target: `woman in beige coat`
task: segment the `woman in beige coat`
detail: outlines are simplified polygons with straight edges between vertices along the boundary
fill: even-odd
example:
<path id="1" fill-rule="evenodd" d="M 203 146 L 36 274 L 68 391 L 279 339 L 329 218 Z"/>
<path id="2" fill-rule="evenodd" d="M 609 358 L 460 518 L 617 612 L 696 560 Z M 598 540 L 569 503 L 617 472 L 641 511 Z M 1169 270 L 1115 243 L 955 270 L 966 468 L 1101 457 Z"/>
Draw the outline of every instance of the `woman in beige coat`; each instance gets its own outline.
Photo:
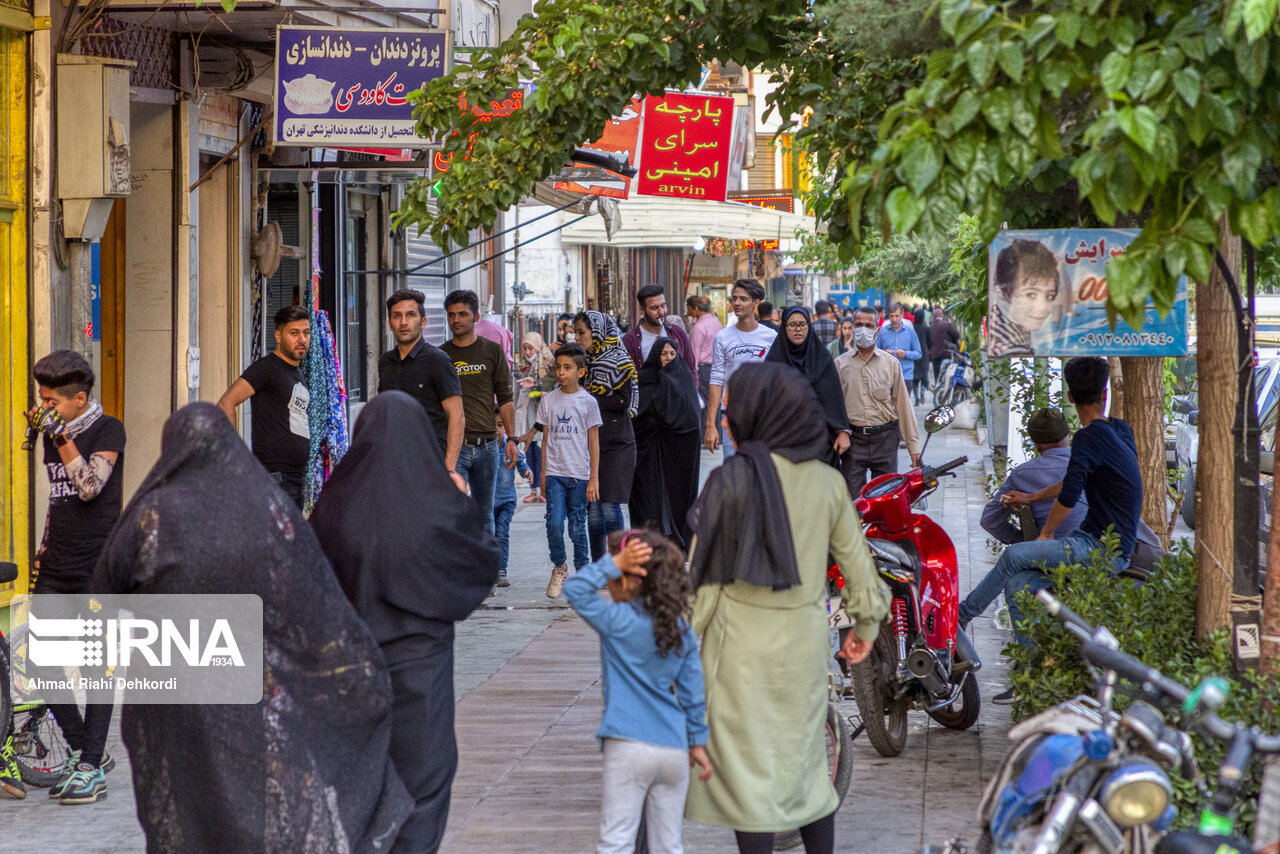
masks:
<path id="1" fill-rule="evenodd" d="M 727 417 L 738 453 L 712 474 L 692 514 L 696 535 L 690 566 L 696 591 L 693 626 L 700 637 L 710 735 L 707 749 L 717 773 L 709 782 L 692 781 L 685 815 L 692 820 L 733 828 L 742 854 L 772 851 L 774 833 L 800 827 L 807 854 L 830 854 L 834 848 L 834 814 L 839 802 L 828 772 L 825 738 L 830 645 L 825 604 L 827 555 L 835 557 L 845 578 L 844 603 L 856 623 L 840 654 L 852 663 L 864 659 L 889 608 L 890 595 L 878 577 L 841 475 L 822 461 L 831 446 L 823 414 L 810 384 L 792 367 L 767 363 L 743 365 L 729 380 Z"/>

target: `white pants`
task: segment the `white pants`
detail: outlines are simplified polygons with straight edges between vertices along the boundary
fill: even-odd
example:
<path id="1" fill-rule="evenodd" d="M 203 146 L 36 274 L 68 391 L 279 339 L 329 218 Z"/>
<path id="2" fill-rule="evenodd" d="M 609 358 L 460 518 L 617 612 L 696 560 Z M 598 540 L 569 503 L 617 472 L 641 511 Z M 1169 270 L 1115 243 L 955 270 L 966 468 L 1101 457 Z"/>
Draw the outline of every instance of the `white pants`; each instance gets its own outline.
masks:
<path id="1" fill-rule="evenodd" d="M 643 810 L 646 820 L 649 851 L 653 854 L 682 854 L 682 823 L 690 775 L 687 751 L 616 738 L 604 739 L 603 790 L 600 839 L 596 854 L 631 854 L 635 849 L 635 839 Z"/>

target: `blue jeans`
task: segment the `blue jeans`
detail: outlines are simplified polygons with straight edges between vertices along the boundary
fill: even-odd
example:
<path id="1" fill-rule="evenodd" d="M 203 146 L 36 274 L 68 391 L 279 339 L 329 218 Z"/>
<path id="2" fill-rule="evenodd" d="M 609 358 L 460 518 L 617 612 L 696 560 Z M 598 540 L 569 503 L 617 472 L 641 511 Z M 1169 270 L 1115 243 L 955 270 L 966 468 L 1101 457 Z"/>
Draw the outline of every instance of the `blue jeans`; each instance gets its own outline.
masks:
<path id="1" fill-rule="evenodd" d="M 541 447 L 537 441 L 531 441 L 526 455 L 526 459 L 532 473 L 534 489 L 540 483 L 542 467 L 542 459 Z"/>
<path id="2" fill-rule="evenodd" d="M 575 571 L 590 563 L 587 533 L 587 502 L 586 497 L 587 481 L 562 476 L 546 475 L 546 497 L 547 502 L 546 527 L 550 558 L 554 566 L 566 565 L 567 557 L 564 539 L 564 525 L 568 521 L 570 538 L 573 544 Z"/>
<path id="3" fill-rule="evenodd" d="M 723 459 L 726 460 L 735 454 L 735 449 L 732 442 L 729 437 L 727 429 L 727 419 L 722 410 L 720 415 L 719 424 L 719 429 L 722 447 Z"/>
<path id="4" fill-rule="evenodd" d="M 493 507 L 494 497 L 494 488 L 498 455 L 498 443 L 496 439 L 479 446 L 465 444 L 461 447 L 456 470 L 469 484 L 471 496 L 479 506 L 487 530 L 491 533 L 495 532 Z"/>
<path id="5" fill-rule="evenodd" d="M 625 524 L 620 504 L 609 502 L 591 502 L 588 506 L 588 527 L 590 540 L 592 560 L 598 560 L 604 556 L 608 534 L 613 531 L 622 530 Z"/>
<path id="6" fill-rule="evenodd" d="M 1101 542 L 1089 533 L 1077 530 L 1060 539 L 1015 543 L 1007 547 L 992 569 L 961 603 L 959 609 L 959 621 L 963 628 L 989 607 L 1001 593 L 1005 594 L 1016 641 L 1026 644 L 1028 640 L 1019 628 L 1023 618 L 1012 594 L 1018 591 L 1034 592 L 1052 587 L 1052 581 L 1043 567 L 1055 567 L 1062 563 L 1081 563 L 1089 560 L 1091 552 L 1102 548 Z M 1125 562 L 1118 557 L 1113 571 L 1123 570 Z"/>
<path id="7" fill-rule="evenodd" d="M 515 501 L 511 500 L 495 506 L 492 514 L 495 528 L 495 533 L 501 549 L 500 576 L 506 577 L 509 554 L 509 536 L 510 526 L 516 507 Z"/>

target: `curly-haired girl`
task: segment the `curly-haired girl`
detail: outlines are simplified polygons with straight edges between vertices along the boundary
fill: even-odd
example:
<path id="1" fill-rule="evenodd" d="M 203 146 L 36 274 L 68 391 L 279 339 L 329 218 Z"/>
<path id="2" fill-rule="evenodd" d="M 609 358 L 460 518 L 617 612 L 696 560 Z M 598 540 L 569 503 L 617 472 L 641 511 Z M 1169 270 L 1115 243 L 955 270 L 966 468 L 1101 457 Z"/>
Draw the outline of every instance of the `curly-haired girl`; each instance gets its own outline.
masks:
<path id="1" fill-rule="evenodd" d="M 604 691 L 604 716 L 598 735 L 604 755 L 601 831 L 597 854 L 632 851 L 642 809 L 646 817 L 651 850 L 681 852 L 682 819 L 690 777 L 684 763 L 700 766 L 699 781 L 710 780 L 713 771 L 704 746 L 707 739 L 703 677 L 696 638 L 687 620 L 690 604 L 690 586 L 682 551 L 655 531 L 634 529 L 609 535 L 608 554 L 564 582 L 564 594 L 574 608 L 600 636 Z M 601 587 L 608 587 L 612 603 L 597 595 Z"/>

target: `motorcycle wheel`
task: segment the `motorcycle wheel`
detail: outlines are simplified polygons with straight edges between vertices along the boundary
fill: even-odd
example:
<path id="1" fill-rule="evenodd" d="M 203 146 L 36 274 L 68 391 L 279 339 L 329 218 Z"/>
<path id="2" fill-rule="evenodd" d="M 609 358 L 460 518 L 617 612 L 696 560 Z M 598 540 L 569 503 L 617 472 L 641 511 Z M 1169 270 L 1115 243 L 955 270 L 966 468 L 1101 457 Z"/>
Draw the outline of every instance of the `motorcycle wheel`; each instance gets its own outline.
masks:
<path id="1" fill-rule="evenodd" d="M 847 721 L 839 715 L 836 705 L 832 703 L 828 708 L 826 727 L 826 741 L 830 774 L 837 793 L 839 804 L 843 802 L 852 776 L 853 760 L 850 749 L 851 745 L 851 733 Z M 786 850 L 798 847 L 802 844 L 801 832 L 798 829 L 776 833 L 774 844 L 774 850 Z"/>
<path id="2" fill-rule="evenodd" d="M 945 727 L 957 730 L 969 729 L 977 721 L 980 712 L 981 694 L 975 678 L 969 673 L 963 684 L 960 696 L 955 703 L 940 709 L 928 712 L 929 716 Z"/>
<path id="3" fill-rule="evenodd" d="M 891 697 L 892 677 L 897 670 L 897 657 L 888 623 L 883 623 L 869 657 L 852 669 L 851 680 L 856 700 L 868 738 L 879 754 L 885 757 L 896 757 L 903 751 L 907 739 L 910 698 L 905 696 L 895 700 Z"/>

